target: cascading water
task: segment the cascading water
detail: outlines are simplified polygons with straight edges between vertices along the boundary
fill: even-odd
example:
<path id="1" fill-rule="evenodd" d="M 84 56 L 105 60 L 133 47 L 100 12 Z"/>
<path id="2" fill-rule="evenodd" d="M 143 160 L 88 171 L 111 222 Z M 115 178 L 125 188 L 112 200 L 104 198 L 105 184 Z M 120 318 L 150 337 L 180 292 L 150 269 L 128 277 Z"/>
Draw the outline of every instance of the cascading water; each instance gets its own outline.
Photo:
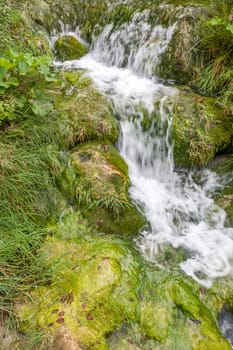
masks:
<path id="1" fill-rule="evenodd" d="M 120 116 L 120 124 L 121 134 L 119 142 L 119 151 L 128 164 L 131 183 L 130 194 L 132 198 L 142 209 L 150 225 L 150 229 L 141 233 L 137 243 L 145 257 L 155 262 L 158 250 L 168 245 L 175 248 L 182 247 L 188 252 L 188 258 L 179 265 L 186 273 L 205 286 L 210 287 L 213 279 L 232 273 L 233 241 L 233 228 L 224 228 L 225 212 L 216 205 L 209 195 L 219 187 L 217 175 L 207 170 L 199 171 L 199 186 L 193 179 L 196 173 L 184 171 L 174 172 L 171 132 L 171 121 L 172 99 L 178 93 L 176 88 L 163 85 L 153 75 L 155 66 L 159 64 L 159 56 L 165 50 L 174 31 L 176 23 L 167 28 L 158 25 L 153 27 L 147 21 L 148 14 L 145 10 L 142 14 L 135 14 L 130 24 L 124 24 L 117 29 L 112 25 L 108 25 L 95 41 L 92 51 L 81 59 L 76 61 L 67 61 L 62 64 L 64 69 L 79 68 L 86 69 L 99 89 L 109 97 L 113 103 L 116 115 Z"/>

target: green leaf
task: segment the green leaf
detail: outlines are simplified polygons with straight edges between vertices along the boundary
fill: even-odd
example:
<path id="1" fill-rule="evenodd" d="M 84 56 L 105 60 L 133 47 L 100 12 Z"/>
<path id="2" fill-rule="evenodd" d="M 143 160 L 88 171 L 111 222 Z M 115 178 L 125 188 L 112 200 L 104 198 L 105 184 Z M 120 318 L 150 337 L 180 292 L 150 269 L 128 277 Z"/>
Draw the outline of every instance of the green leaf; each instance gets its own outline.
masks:
<path id="1" fill-rule="evenodd" d="M 7 89 L 13 86 L 18 86 L 19 84 L 19 83 L 18 79 L 14 77 L 10 77 L 7 81 L 0 81 L 0 86 L 5 88 Z"/>
<path id="2" fill-rule="evenodd" d="M 8 72 L 8 69 L 4 68 L 6 67 L 1 67 L 0 65 L 0 80 L 3 80 L 6 76 Z"/>
<path id="3" fill-rule="evenodd" d="M 39 72 L 46 77 L 47 76 L 51 73 L 50 72 L 49 67 L 43 64 L 40 64 L 39 67 Z"/>
<path id="4" fill-rule="evenodd" d="M 23 95 L 21 95 L 21 96 L 15 99 L 17 107 L 21 109 L 26 105 L 27 100 L 25 96 Z"/>
<path id="5" fill-rule="evenodd" d="M 56 74 L 52 74 L 48 76 L 45 76 L 44 78 L 47 83 L 48 82 L 58 82 L 58 80 Z"/>
<path id="6" fill-rule="evenodd" d="M 45 116 L 50 112 L 53 110 L 53 106 L 50 102 L 42 100 L 30 100 L 30 105 L 32 110 L 35 115 L 40 116 Z"/>
<path id="7" fill-rule="evenodd" d="M 19 80 L 15 77 L 10 77 L 7 81 L 7 82 L 10 88 L 10 86 L 18 86 L 19 84 Z"/>
<path id="8" fill-rule="evenodd" d="M 7 82 L 1 81 L 0 82 L 0 87 L 8 88 L 9 86 Z"/>
<path id="9" fill-rule="evenodd" d="M 214 17 L 207 22 L 207 23 L 213 26 L 217 26 L 221 25 L 225 23 L 224 20 L 220 19 L 222 18 L 216 17 Z"/>
<path id="10" fill-rule="evenodd" d="M 227 24 L 226 29 L 232 33 L 233 35 L 233 24 Z"/>
<path id="11" fill-rule="evenodd" d="M 27 74 L 29 70 L 29 66 L 28 65 L 25 61 L 21 60 L 18 62 L 18 71 L 20 75 L 25 75 Z"/>
<path id="12" fill-rule="evenodd" d="M 11 63 L 10 60 L 4 57 L 0 57 L 0 67 L 2 67 L 8 70 L 12 68 L 13 66 L 14 68 L 14 64 Z"/>
<path id="13" fill-rule="evenodd" d="M 37 59 L 29 53 L 25 53 L 22 58 L 27 64 L 29 66 L 35 67 L 36 66 L 35 62 L 36 64 Z"/>
<path id="14" fill-rule="evenodd" d="M 15 60 L 19 57 L 19 53 L 11 48 L 10 48 L 5 51 L 7 55 L 8 56 L 12 59 Z"/>

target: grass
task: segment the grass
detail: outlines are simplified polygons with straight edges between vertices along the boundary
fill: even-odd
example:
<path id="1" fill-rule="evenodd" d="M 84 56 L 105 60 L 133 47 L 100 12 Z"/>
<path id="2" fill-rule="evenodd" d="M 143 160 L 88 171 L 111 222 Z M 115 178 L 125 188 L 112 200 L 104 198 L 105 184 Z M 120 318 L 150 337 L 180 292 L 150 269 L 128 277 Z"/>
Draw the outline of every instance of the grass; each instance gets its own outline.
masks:
<path id="1" fill-rule="evenodd" d="M 55 113 L 48 113 L 38 116 L 27 108 L 21 110 L 13 108 L 15 116 L 14 120 L 0 125 L 0 317 L 2 321 L 14 314 L 13 307 L 24 294 L 35 285 L 46 282 L 47 276 L 39 252 L 46 233 L 44 226 L 54 208 L 51 198 L 56 190 L 53 177 L 53 162 L 55 158 L 54 150 L 59 144 L 59 126 L 55 117 Z M 2 0 L 0 4 L 1 17 L 0 22 L 0 57 L 6 48 L 12 48 L 21 54 L 22 60 L 35 55 L 33 59 L 45 49 L 37 47 L 41 42 L 38 35 L 31 32 L 23 22 L 18 9 L 17 2 Z M 7 94 L 1 94 L 1 114 L 9 112 L 4 108 L 8 100 L 15 100 L 15 89 L 11 90 Z M 32 75 L 33 80 L 32 85 L 37 87 L 41 93 L 48 94 L 46 89 L 48 85 L 43 79 L 40 81 Z M 20 87 L 18 95 L 24 95 L 28 89 L 29 74 Z"/>
<path id="2" fill-rule="evenodd" d="M 44 269 L 42 260 L 39 253 L 41 245 L 46 234 L 44 226 L 54 209 L 54 205 L 52 200 L 53 194 L 56 190 L 52 172 L 55 154 L 51 149 L 59 144 L 59 134 L 53 114 L 49 116 L 38 118 L 27 116 L 26 120 L 10 127 L 0 132 L 0 230 L 1 234 L 0 245 L 0 310 L 1 318 L 4 319 L 6 314 L 12 313 L 12 307 L 23 294 L 28 292 L 35 285 L 46 282 L 47 273 Z"/>
<path id="3" fill-rule="evenodd" d="M 205 94 L 217 97 L 219 103 L 230 116 L 233 112 L 233 9 L 231 0 L 212 0 L 208 10 L 208 18 L 206 21 L 206 17 L 200 21 L 198 29 L 198 34 L 200 37 L 200 48 L 204 51 L 207 58 L 206 64 L 197 80 L 197 82 L 200 87 L 202 93 Z"/>

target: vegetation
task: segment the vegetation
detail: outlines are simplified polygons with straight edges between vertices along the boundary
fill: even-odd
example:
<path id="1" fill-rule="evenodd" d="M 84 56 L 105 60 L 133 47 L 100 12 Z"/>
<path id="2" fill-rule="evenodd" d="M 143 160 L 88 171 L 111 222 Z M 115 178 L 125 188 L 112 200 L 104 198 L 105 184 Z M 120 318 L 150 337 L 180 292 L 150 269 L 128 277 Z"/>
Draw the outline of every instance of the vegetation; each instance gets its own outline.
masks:
<path id="1" fill-rule="evenodd" d="M 57 144 L 57 132 L 54 128 L 55 122 L 54 116 L 50 113 L 53 109 L 52 98 L 48 92 L 47 87 L 57 79 L 51 69 L 51 59 L 47 56 L 36 56 L 25 47 L 25 52 L 20 52 L 19 49 L 25 39 L 31 37 L 30 35 L 24 37 L 20 36 L 16 38 L 22 28 L 19 13 L 13 5 L 1 0 L 0 39 L 0 146 L 0 226 L 1 235 L 0 256 L 0 309 L 2 321 L 8 313 L 12 314 L 13 298 L 14 302 L 34 284 L 45 279 L 46 274 L 43 270 L 41 260 L 37 253 L 45 234 L 43 224 L 49 215 L 50 205 L 50 196 L 54 189 L 53 182 L 49 170 L 52 154 L 47 148 L 48 143 Z M 3 47 L 7 48 L 3 52 Z"/>
<path id="2" fill-rule="evenodd" d="M 127 192 L 129 183 L 127 166 L 113 147 L 118 135 L 116 123 L 113 118 L 111 108 L 105 99 L 92 85 L 91 81 L 80 72 L 57 73 L 52 65 L 51 52 L 43 35 L 33 32 L 28 12 L 37 2 L 1 0 L 0 6 L 0 232 L 0 343 L 3 326 L 14 320 L 18 332 L 15 345 L 11 343 L 7 349 L 50 349 L 66 345 L 101 350 L 114 345 L 114 336 L 118 334 L 117 349 L 121 349 L 125 346 L 147 346 L 155 349 L 164 346 L 170 349 L 173 344 L 199 350 L 229 349 L 229 345 L 221 336 L 216 326 L 216 316 L 223 303 L 230 301 L 227 292 L 218 287 L 222 294 L 202 292 L 201 287 L 175 270 L 173 256 L 178 260 L 177 252 L 170 250 L 166 254 L 171 256 L 171 272 L 159 271 L 142 260 L 128 243 L 126 238 L 118 238 L 119 234 L 133 234 L 145 224 L 144 220 L 130 201 Z M 217 97 L 227 114 L 216 125 L 218 140 L 212 146 L 210 159 L 218 151 L 224 149 L 224 139 L 230 140 L 229 132 L 224 133 L 232 114 L 232 42 L 232 9 L 226 0 L 224 6 L 207 21 L 201 24 L 201 46 L 208 54 L 209 62 L 198 81 L 202 92 Z M 51 29 L 52 19 L 45 16 L 50 5 L 56 7 L 55 16 L 64 7 L 74 6 L 77 10 L 81 2 L 85 11 L 79 11 L 78 20 L 86 37 L 90 41 L 100 13 L 103 21 L 114 19 L 118 24 L 130 18 L 135 8 L 142 9 L 152 1 L 133 1 L 132 7 L 122 4 L 117 10 L 113 0 L 110 13 L 106 14 L 107 7 L 106 2 L 94 1 L 91 7 L 89 1 L 48 1 L 47 5 L 41 0 L 41 11 L 35 19 L 37 26 L 44 26 L 47 19 L 47 29 Z M 208 145 L 213 141 L 206 130 L 211 128 L 217 112 L 211 103 L 201 101 L 202 107 L 194 106 L 202 120 L 202 135 L 193 135 L 188 146 L 190 154 L 202 164 L 206 163 L 207 148 L 202 148 L 201 139 Z M 188 110 L 189 130 L 194 128 L 198 122 Z M 216 0 L 212 8 L 216 11 L 221 2 Z M 217 30 L 217 39 L 215 43 L 213 31 Z M 113 233 L 109 237 L 103 233 Z"/>
<path id="3" fill-rule="evenodd" d="M 126 341 L 126 350 L 129 344 L 144 349 L 145 344 L 151 344 L 153 349 L 164 347 L 172 350 L 174 342 L 185 349 L 192 348 L 198 350 L 217 350 L 220 345 L 222 350 L 229 350 L 230 346 L 221 336 L 216 327 L 214 316 L 200 299 L 201 289 L 196 283 L 176 272 L 160 271 L 144 263 L 142 259 L 127 242 L 114 236 L 96 235 L 89 229 L 87 223 L 78 212 L 66 214 L 61 221 L 52 227 L 53 235 L 48 237 L 43 247 L 44 258 L 51 275 L 51 282 L 49 286 L 42 286 L 32 291 L 30 299 L 23 305 L 19 309 L 23 329 L 27 333 L 34 331 L 45 333 L 50 344 L 59 348 L 63 343 L 86 349 L 107 350 L 111 344 L 114 350 L 114 334 L 118 336 L 116 342 Z M 137 334 L 127 333 L 133 323 L 137 330 Z M 110 333 L 112 338 L 107 339 Z"/>
<path id="4" fill-rule="evenodd" d="M 204 68 L 198 80 L 198 84 L 200 84 L 201 93 L 217 97 L 220 104 L 224 109 L 226 113 L 232 116 L 233 112 L 233 9 L 231 0 L 213 0 L 209 9 L 209 17 L 207 21 L 206 18 L 201 20 L 200 25 L 198 29 L 201 40 L 201 47 L 208 59 Z"/>
<path id="5" fill-rule="evenodd" d="M 0 103 L 0 127 L 6 127 L 12 121 L 18 121 L 22 119 L 26 119 L 28 115 L 34 114 L 36 116 L 43 117 L 53 110 L 52 100 L 47 91 L 49 83 L 57 81 L 57 77 L 56 74 L 51 72 L 52 62 L 51 58 L 47 56 L 34 56 L 30 53 L 20 53 L 9 48 L 0 59 L 0 93 L 2 100 Z"/>
<path id="6" fill-rule="evenodd" d="M 174 147 L 174 159 L 176 164 L 186 167 L 196 166 L 201 167 L 206 165 L 214 158 L 216 154 L 228 148 L 233 136 L 232 123 L 230 119 L 216 103 L 215 98 L 202 96 L 194 93 L 190 90 L 186 88 L 181 88 L 179 93 L 176 98 L 173 111 L 173 136 L 176 141 Z"/>
<path id="7" fill-rule="evenodd" d="M 47 55 L 40 55 L 39 51 L 43 52 L 46 46 L 45 41 L 38 41 L 38 35 L 31 35 L 32 29 L 22 22 L 17 6 L 17 2 L 8 2 L 4 1 L 0 4 L 2 12 L 6 15 L 1 17 L 0 22 L 1 29 L 0 40 L 1 55 L 0 60 L 0 228 L 1 234 L 0 253 L 0 306 L 1 320 L 5 320 L 15 313 L 15 305 L 21 301 L 23 296 L 36 285 L 46 284 L 50 278 L 41 255 L 40 250 L 48 231 L 46 227 L 48 221 L 58 220 L 67 207 L 69 201 L 72 196 L 76 197 L 76 191 L 70 198 L 71 187 L 68 194 L 59 184 L 60 171 L 63 175 L 63 155 L 76 145 L 86 141 L 99 139 L 114 142 L 117 138 L 117 126 L 111 114 L 111 110 L 104 98 L 93 88 L 90 79 L 84 78 L 80 72 L 59 74 L 54 70 L 49 49 Z M 126 196 L 127 187 L 124 187 L 125 194 L 114 193 L 105 200 L 98 198 L 95 203 L 118 216 L 124 206 L 130 206 L 129 200 Z M 89 182 L 80 179 L 78 184 L 79 188 L 79 199 L 86 194 L 80 190 L 83 184 L 85 189 Z M 31 337 L 36 339 L 41 337 L 36 333 Z M 125 181 L 128 182 L 126 165 L 126 170 Z M 77 206 L 84 202 L 77 200 Z M 92 185 L 96 184 L 93 179 Z"/>

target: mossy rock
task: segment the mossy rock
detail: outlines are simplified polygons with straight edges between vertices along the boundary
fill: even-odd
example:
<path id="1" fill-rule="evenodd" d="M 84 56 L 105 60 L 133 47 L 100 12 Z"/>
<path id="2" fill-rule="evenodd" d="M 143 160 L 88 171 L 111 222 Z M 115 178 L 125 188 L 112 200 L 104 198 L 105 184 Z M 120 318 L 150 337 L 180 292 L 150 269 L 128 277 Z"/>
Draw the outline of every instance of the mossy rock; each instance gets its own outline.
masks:
<path id="1" fill-rule="evenodd" d="M 76 38 L 74 36 L 68 35 L 64 35 L 57 39 L 57 40 L 54 45 L 55 53 L 56 57 L 61 61 L 78 59 L 85 55 L 87 52 L 87 47 Z"/>
<path id="2" fill-rule="evenodd" d="M 62 125 L 62 131 L 64 138 L 68 143 L 67 147 L 71 148 L 80 143 L 90 140 L 109 140 L 114 143 L 118 137 L 118 130 L 116 121 L 113 115 L 111 106 L 104 96 L 96 90 L 92 83 L 92 81 L 81 72 L 68 72 L 63 73 L 63 77 L 65 88 L 64 94 L 58 94 L 55 108 L 59 111 Z"/>
<path id="3" fill-rule="evenodd" d="M 137 323 L 125 323 L 120 330 L 114 331 L 108 340 L 111 350 L 117 350 L 123 349 L 132 350 L 140 350 L 147 349 L 160 350 L 164 349 L 169 350 L 181 349 L 188 350 L 202 350 L 223 349 L 230 350 L 230 345 L 222 336 L 219 331 L 215 316 L 210 310 L 213 305 L 206 303 L 208 299 L 208 291 L 204 291 L 199 285 L 176 272 L 171 273 L 150 269 L 149 275 L 143 277 L 139 288 L 140 302 L 140 321 Z M 206 297 L 204 302 L 201 300 L 203 295 Z"/>
<path id="4" fill-rule="evenodd" d="M 93 236 L 84 231 L 85 224 L 80 223 L 80 214 L 74 213 L 67 216 L 60 225 L 53 227 L 53 236 L 49 236 L 43 247 L 43 252 L 47 267 L 52 271 L 51 284 L 44 287 L 38 287 L 31 295 L 32 300 L 22 306 L 19 312 L 22 323 L 22 329 L 28 332 L 37 329 L 49 334 L 52 342 L 56 342 L 64 335 L 74 344 L 82 349 L 108 349 L 105 336 L 118 327 L 125 321 L 130 320 L 135 321 L 137 317 L 137 299 L 136 291 L 139 283 L 138 262 L 133 257 L 126 243 L 112 238 Z M 80 234 L 79 226 L 81 226 L 81 232 L 86 233 L 85 237 Z"/>
<path id="5" fill-rule="evenodd" d="M 82 209 L 83 213 L 88 220 L 91 227 L 101 232 L 120 234 L 133 234 L 139 231 L 145 224 L 145 220 L 139 212 L 133 205 L 128 196 L 128 190 L 129 182 L 127 165 L 118 153 L 114 146 L 108 142 L 104 143 L 90 142 L 81 145 L 72 153 L 65 166 L 59 180 L 60 188 L 71 200 Z"/>
<path id="6" fill-rule="evenodd" d="M 208 301 L 208 290 L 204 293 L 203 289 L 195 282 L 181 273 L 161 271 L 157 268 L 146 265 L 126 241 L 109 235 L 97 235 L 91 231 L 87 223 L 78 212 L 70 212 L 61 219 L 60 223 L 49 227 L 49 235 L 42 249 L 46 268 L 50 276 L 50 283 L 45 286 L 38 287 L 32 292 L 28 301 L 17 310 L 21 321 L 21 328 L 29 337 L 32 332 L 43 332 L 51 344 L 46 347 L 53 350 L 55 345 L 63 349 L 62 344 L 72 344 L 75 349 L 90 350 L 120 349 L 118 343 L 127 345 L 125 349 L 133 350 L 144 349 L 145 343 L 153 349 L 166 349 L 171 350 L 178 349 L 209 350 L 216 349 L 231 350 L 229 343 L 223 339 L 218 329 L 214 312 L 210 311 L 213 307 L 213 300 Z"/>
<path id="7" fill-rule="evenodd" d="M 211 306 L 201 300 L 203 289 L 194 282 L 181 274 L 176 272 L 168 273 L 164 271 L 158 271 L 153 275 L 156 276 L 155 280 L 151 272 L 145 280 L 140 291 L 141 299 L 140 303 L 141 309 L 140 327 L 148 337 L 157 340 L 157 346 L 152 349 L 163 349 L 172 350 L 177 348 L 182 349 L 208 350 L 221 348 L 224 349 L 230 349 L 229 343 L 225 340 L 219 332 L 215 316 L 211 310 Z M 205 292 L 206 299 L 208 299 L 208 291 Z"/>
<path id="8" fill-rule="evenodd" d="M 175 20 L 177 21 L 175 29 L 171 39 L 165 51 L 160 58 L 160 63 L 158 67 L 156 67 L 156 74 L 166 79 L 171 79 L 179 84 L 190 84 L 190 82 L 194 80 L 205 64 L 205 56 L 204 52 L 198 49 L 198 37 L 196 34 L 198 20 L 206 14 L 205 7 L 191 6 L 186 7 L 174 5 L 165 11 L 164 16 L 170 20 L 174 18 L 174 14 L 176 14 Z"/>
<path id="9" fill-rule="evenodd" d="M 216 100 L 213 98 L 203 97 L 188 90 L 182 89 L 176 97 L 174 103 L 172 124 L 174 144 L 174 159 L 177 166 L 191 167 L 194 166 L 201 167 L 208 164 L 218 153 L 226 149 L 230 145 L 233 134 L 232 124 L 228 116 L 225 115 L 223 110 L 216 105 Z"/>
<path id="10" fill-rule="evenodd" d="M 83 214 L 88 221 L 91 227 L 99 232 L 103 232 L 118 235 L 130 235 L 138 233 L 142 228 L 146 226 L 146 221 L 136 208 L 131 204 L 129 207 L 124 209 L 120 215 L 116 217 L 112 212 L 106 209 L 102 208 L 97 208 L 89 210 L 83 210 Z"/>

